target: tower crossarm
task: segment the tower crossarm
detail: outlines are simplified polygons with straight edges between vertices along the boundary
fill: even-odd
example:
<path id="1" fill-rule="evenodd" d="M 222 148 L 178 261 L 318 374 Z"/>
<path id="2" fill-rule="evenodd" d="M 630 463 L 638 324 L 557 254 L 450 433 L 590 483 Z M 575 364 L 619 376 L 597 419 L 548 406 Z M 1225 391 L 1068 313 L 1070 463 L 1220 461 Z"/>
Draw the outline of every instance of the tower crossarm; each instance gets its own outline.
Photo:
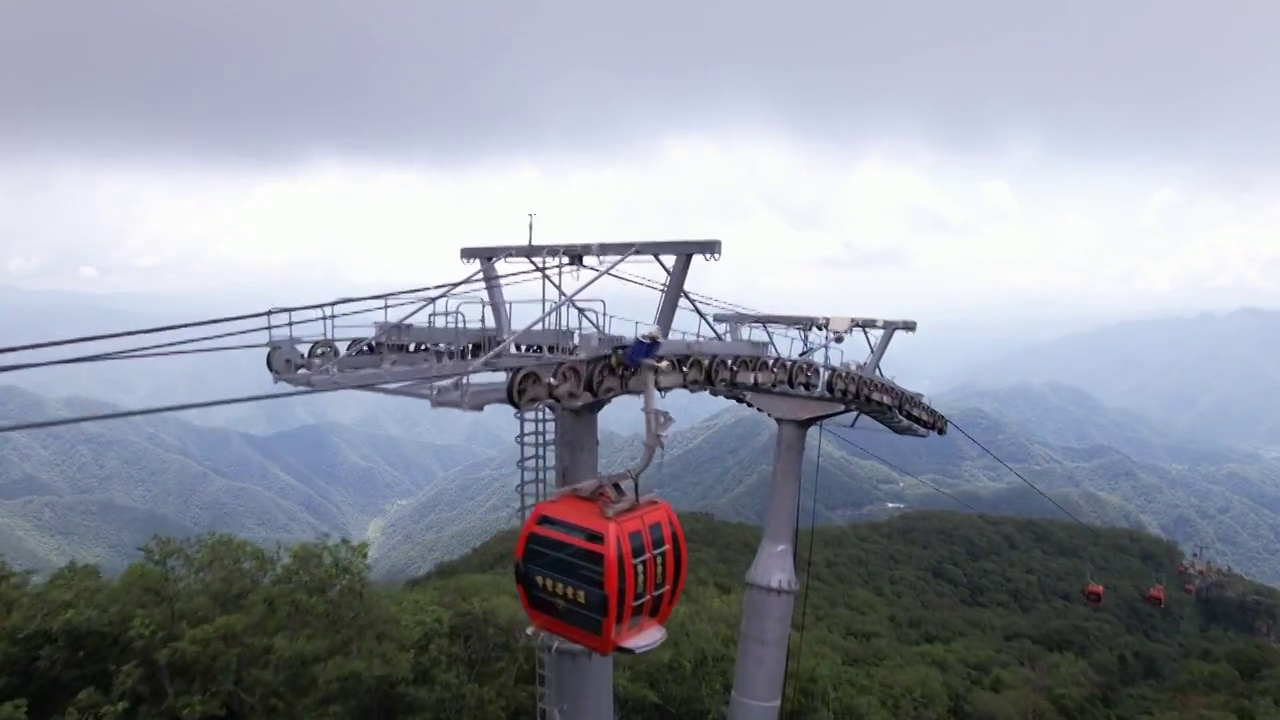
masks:
<path id="1" fill-rule="evenodd" d="M 379 321 L 355 339 L 274 337 L 266 360 L 274 381 L 325 391 L 346 388 L 425 399 L 437 406 L 473 410 L 504 403 L 521 412 L 542 407 L 598 407 L 621 395 L 643 393 L 626 358 L 633 343 L 655 342 L 654 352 L 665 361 L 655 380 L 659 391 L 706 392 L 754 405 L 760 397 L 790 398 L 826 404 L 833 412 L 860 412 L 897 434 L 916 436 L 947 432 L 946 420 L 919 395 L 883 376 L 878 367 L 895 332 L 916 330 L 916 322 L 852 316 L 720 313 L 708 318 L 685 286 L 691 266 L 697 256 L 715 257 L 720 250 L 720 241 L 667 241 L 543 246 L 538 245 L 466 248 L 461 255 L 482 263 L 467 279 L 484 284 L 484 297 L 430 297 L 405 316 Z M 652 256 L 667 273 L 656 312 L 656 340 L 645 340 L 639 328 L 619 333 L 603 301 L 583 298 L 582 293 L 628 260 Z M 514 260 L 551 290 L 540 300 L 511 300 L 505 296 L 504 277 L 493 268 Z M 714 332 L 680 333 L 671 326 L 682 299 Z M 845 361 L 847 335 L 859 331 L 865 335 L 869 353 L 863 361 Z M 564 268 L 574 268 L 578 260 L 592 273 L 571 289 Z"/>
<path id="2" fill-rule="evenodd" d="M 465 262 L 503 257 L 512 258 L 531 258 L 547 260 L 562 259 L 572 264 L 580 264 L 586 257 L 609 258 L 635 254 L 655 256 L 702 256 L 708 259 L 718 259 L 722 251 L 721 240 L 682 240 L 612 243 L 593 243 L 534 245 L 484 246 L 462 248 L 460 258 Z"/>
<path id="3" fill-rule="evenodd" d="M 763 327 L 769 326 L 789 328 L 803 332 L 829 332 L 846 335 L 856 330 L 901 330 L 914 333 L 918 324 L 911 320 L 891 320 L 843 316 L 813 316 L 759 313 L 717 313 L 711 318 L 715 323 L 743 328 L 749 327 L 753 325 Z"/>

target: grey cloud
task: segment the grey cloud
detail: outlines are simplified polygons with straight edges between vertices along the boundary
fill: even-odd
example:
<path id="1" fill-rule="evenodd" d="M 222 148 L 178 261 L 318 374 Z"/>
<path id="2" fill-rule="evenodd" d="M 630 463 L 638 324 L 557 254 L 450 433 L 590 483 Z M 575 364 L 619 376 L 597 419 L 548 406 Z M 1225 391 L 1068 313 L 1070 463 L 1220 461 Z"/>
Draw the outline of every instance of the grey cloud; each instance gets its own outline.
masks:
<path id="1" fill-rule="evenodd" d="M 959 148 L 983 149 L 1022 133 L 1040 137 L 1057 152 L 1228 162 L 1265 160 L 1277 154 L 1273 128 L 1280 127 L 1280 100 L 1272 90 L 1280 73 L 1280 46 L 1273 41 L 1280 5 L 1262 2 L 973 0 L 969 2 L 799 2 L 656 0 L 646 3 L 460 0 L 276 0 L 65 2 L 14 0 L 0 4 L 0 151 L 32 153 L 172 154 L 273 161 L 317 153 L 413 156 L 441 160 L 562 149 L 588 153 L 665 131 L 699 131 L 732 122 L 780 126 L 819 140 L 838 142 L 884 136 L 918 138 Z"/>

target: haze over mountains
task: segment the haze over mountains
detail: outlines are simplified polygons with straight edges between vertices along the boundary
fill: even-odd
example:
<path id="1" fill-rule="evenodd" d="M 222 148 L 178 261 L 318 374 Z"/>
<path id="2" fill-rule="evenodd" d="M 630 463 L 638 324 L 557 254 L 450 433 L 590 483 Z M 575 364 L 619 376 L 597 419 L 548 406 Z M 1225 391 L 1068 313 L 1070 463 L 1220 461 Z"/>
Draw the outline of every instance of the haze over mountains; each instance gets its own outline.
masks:
<path id="1" fill-rule="evenodd" d="M 474 414 L 428 409 L 424 403 L 353 392 L 0 436 L 0 551 L 20 565 L 43 569 L 76 558 L 119 569 L 149 535 L 225 530 L 266 542 L 339 535 L 371 540 L 375 572 L 386 578 L 411 576 L 466 550 L 515 519 L 513 419 L 509 408 Z M 890 350 L 885 369 L 905 382 L 928 383 L 933 402 L 965 430 L 1079 518 L 1155 531 L 1182 543 L 1207 543 L 1215 557 L 1268 582 L 1280 582 L 1280 465 L 1271 454 L 1280 444 L 1280 415 L 1268 402 L 1280 394 L 1280 374 L 1269 366 L 1280 313 L 1250 309 L 1216 317 L 1128 322 L 1002 350 L 978 335 L 962 346 L 930 345 L 910 338 Z M 979 511 L 1061 518 L 1063 514 L 958 432 L 926 440 L 903 439 L 861 424 L 834 431 L 892 463 L 890 468 L 834 437 L 823 438 L 816 512 L 811 498 L 820 435 L 811 433 L 803 513 L 821 523 L 859 521 L 917 508 L 965 509 L 914 478 L 936 485 Z M 4 373 L 0 404 L 5 423 L 99 411 L 106 401 L 127 408 L 270 391 L 261 349 L 240 352 L 99 363 Z M 728 519 L 758 519 L 773 449 L 772 425 L 760 414 L 705 397 L 673 393 L 663 401 L 679 422 L 647 482 L 682 509 L 705 510 Z M 170 319 L 90 296 L 0 291 L 0 330 L 10 343 L 161 324 Z M 638 404 L 619 402 L 602 418 L 604 464 L 626 464 L 637 452 Z M 97 347 L 44 352 L 43 357 L 101 351 Z"/>

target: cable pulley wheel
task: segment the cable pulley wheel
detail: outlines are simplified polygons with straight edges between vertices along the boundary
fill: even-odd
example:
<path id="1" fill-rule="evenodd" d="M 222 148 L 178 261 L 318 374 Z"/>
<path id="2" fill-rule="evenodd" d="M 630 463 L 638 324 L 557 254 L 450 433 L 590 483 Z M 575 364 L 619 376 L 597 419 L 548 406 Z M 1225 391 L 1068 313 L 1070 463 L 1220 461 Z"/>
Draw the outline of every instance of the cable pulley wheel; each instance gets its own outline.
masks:
<path id="1" fill-rule="evenodd" d="M 576 362 L 565 362 L 556 366 L 552 376 L 551 396 L 559 402 L 574 402 L 581 399 L 586 391 L 586 376 L 585 371 L 581 364 Z"/>
<path id="2" fill-rule="evenodd" d="M 840 398 L 843 390 L 845 381 L 844 376 L 845 370 L 835 370 L 828 373 L 826 377 L 824 386 L 825 392 L 833 397 Z"/>
<path id="3" fill-rule="evenodd" d="M 887 386 L 888 405 L 896 410 L 901 407 L 904 397 L 902 391 L 898 388 L 891 386 Z"/>
<path id="4" fill-rule="evenodd" d="M 687 387 L 680 357 L 657 357 L 658 368 L 655 372 L 655 387 L 661 394 L 678 389 L 683 389 Z"/>
<path id="5" fill-rule="evenodd" d="M 800 387 L 800 366 L 804 364 L 797 360 L 783 360 L 780 369 L 778 369 L 782 382 L 777 384 L 785 384 L 787 388 L 795 389 Z"/>
<path id="6" fill-rule="evenodd" d="M 507 400 L 513 406 L 522 410 L 527 410 L 535 408 L 548 398 L 548 385 L 538 371 L 533 368 L 523 368 L 512 372 L 509 377 L 507 387 Z"/>
<path id="7" fill-rule="evenodd" d="M 734 380 L 732 363 L 730 358 L 722 356 L 717 356 L 711 360 L 708 374 L 710 383 L 714 387 L 728 387 L 732 385 Z"/>
<path id="8" fill-rule="evenodd" d="M 810 392 L 817 390 L 821 383 L 822 368 L 817 364 L 811 361 L 798 363 L 798 375 L 797 382 L 799 389 Z"/>
<path id="9" fill-rule="evenodd" d="M 757 361 L 757 377 L 756 382 L 759 387 L 767 389 L 772 387 L 776 381 L 775 358 L 763 357 Z"/>
<path id="10" fill-rule="evenodd" d="M 850 371 L 848 398 L 856 402 L 865 402 L 868 398 L 867 386 L 869 381 L 867 377 L 861 373 L 856 371 Z"/>
<path id="11" fill-rule="evenodd" d="M 376 354 L 376 349 L 373 343 L 361 339 L 357 339 L 349 342 L 345 353 L 350 356 L 362 356 Z"/>
<path id="12" fill-rule="evenodd" d="M 880 384 L 874 377 L 867 379 L 864 386 L 864 396 L 867 401 L 880 402 L 879 398 L 881 397 Z"/>
<path id="13" fill-rule="evenodd" d="M 617 396 L 622 392 L 624 382 L 621 375 L 606 358 L 592 362 L 589 368 L 587 376 L 587 391 L 597 399 L 606 400 Z"/>
<path id="14" fill-rule="evenodd" d="M 340 352 L 336 343 L 331 340 L 326 339 L 315 342 L 309 348 L 306 356 L 310 359 L 317 359 L 337 357 Z"/>
<path id="15" fill-rule="evenodd" d="M 749 373 L 749 377 L 746 384 L 751 387 L 759 387 L 763 386 L 761 382 L 761 372 L 767 369 L 767 358 L 762 357 L 758 358 L 747 357 L 741 359 L 741 369 Z"/>
<path id="16" fill-rule="evenodd" d="M 918 424 L 922 424 L 918 411 L 918 403 L 912 396 L 904 394 L 898 404 L 898 410 L 907 419 Z"/>
<path id="17" fill-rule="evenodd" d="M 840 397 L 847 400 L 857 400 L 860 377 L 856 371 L 848 370 L 843 370 L 843 389 L 841 390 Z"/>
<path id="18" fill-rule="evenodd" d="M 270 373 L 277 376 L 282 375 L 292 375 L 296 374 L 305 367 L 305 362 L 300 352 L 292 346 L 272 347 L 268 353 L 266 359 L 267 367 Z"/>
<path id="19" fill-rule="evenodd" d="M 751 384 L 756 387 L 769 387 L 769 379 L 773 375 L 768 357 L 756 357 L 754 367 L 751 371 Z"/>
<path id="20" fill-rule="evenodd" d="M 685 384 L 686 388 L 690 390 L 696 390 L 706 387 L 708 379 L 708 362 L 705 358 L 698 356 L 688 357 L 683 364 Z"/>

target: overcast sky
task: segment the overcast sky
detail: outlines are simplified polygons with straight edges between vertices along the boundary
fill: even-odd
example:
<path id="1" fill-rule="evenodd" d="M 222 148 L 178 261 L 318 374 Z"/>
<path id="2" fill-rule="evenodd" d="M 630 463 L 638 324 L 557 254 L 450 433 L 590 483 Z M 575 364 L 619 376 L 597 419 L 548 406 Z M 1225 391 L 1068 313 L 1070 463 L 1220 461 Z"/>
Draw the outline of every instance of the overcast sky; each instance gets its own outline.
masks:
<path id="1" fill-rule="evenodd" d="M 282 303 L 314 299 L 314 289 L 395 288 L 459 276 L 458 245 L 522 241 L 527 212 L 538 212 L 538 238 L 563 241 L 716 237 L 725 241 L 725 259 L 694 276 L 700 290 L 736 302 L 791 311 L 929 316 L 1084 307 L 1114 313 L 1280 303 L 1280 142 L 1280 44 L 1273 42 L 1280 6 L 1259 2 L 824 2 L 331 2 L 327 1 L 77 2 L 0 2 L 0 282 L 36 287 L 161 290 L 274 282 Z"/>

